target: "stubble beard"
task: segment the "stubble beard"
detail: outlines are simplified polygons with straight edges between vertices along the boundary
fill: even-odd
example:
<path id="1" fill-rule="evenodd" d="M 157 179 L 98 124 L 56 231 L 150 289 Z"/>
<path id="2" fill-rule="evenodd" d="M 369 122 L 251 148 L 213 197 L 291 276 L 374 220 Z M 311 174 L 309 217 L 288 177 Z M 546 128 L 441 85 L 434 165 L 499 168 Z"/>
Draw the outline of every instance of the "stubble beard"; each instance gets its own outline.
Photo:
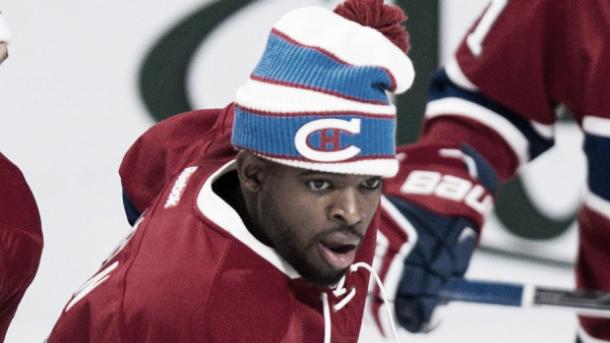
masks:
<path id="1" fill-rule="evenodd" d="M 265 233 L 272 246 L 278 253 L 283 258 L 305 279 L 313 283 L 323 286 L 335 285 L 346 274 L 347 270 L 323 271 L 306 257 L 313 255 L 319 243 L 319 238 L 322 234 L 313 236 L 310 242 L 304 248 L 300 248 L 296 237 L 290 227 L 277 213 L 280 213 L 277 208 L 272 196 L 262 198 L 262 204 L 264 204 L 266 215 L 261 219 L 262 229 Z"/>

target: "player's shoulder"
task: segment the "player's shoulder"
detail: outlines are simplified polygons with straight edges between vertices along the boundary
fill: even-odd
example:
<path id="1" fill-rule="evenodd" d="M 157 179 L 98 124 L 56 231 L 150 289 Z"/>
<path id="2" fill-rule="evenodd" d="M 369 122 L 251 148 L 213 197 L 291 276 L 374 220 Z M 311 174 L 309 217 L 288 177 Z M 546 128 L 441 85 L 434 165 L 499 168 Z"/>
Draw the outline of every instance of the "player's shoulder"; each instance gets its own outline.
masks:
<path id="1" fill-rule="evenodd" d="M 124 156 L 119 170 L 123 187 L 133 205 L 141 212 L 148 207 L 153 198 L 162 190 L 166 183 L 179 173 L 182 169 L 210 155 L 207 151 L 214 142 L 225 142 L 225 144 L 216 144 L 225 146 L 222 152 L 226 153 L 230 148 L 229 140 L 224 138 L 230 130 L 225 129 L 232 120 L 232 106 L 230 105 L 223 109 L 199 110 L 184 113 L 173 116 L 156 124 L 137 139 Z"/>
<path id="2" fill-rule="evenodd" d="M 30 237 L 41 244 L 42 238 L 40 218 L 37 206 L 34 197 L 26 180 L 20 169 L 0 152 L 0 228 L 6 229 L 9 228 L 20 231 L 26 237 Z"/>
<path id="3" fill-rule="evenodd" d="M 3 192 L 19 192 L 27 187 L 23 174 L 19 168 L 10 160 L 4 155 L 0 151 L 0 182 L 1 188 Z"/>

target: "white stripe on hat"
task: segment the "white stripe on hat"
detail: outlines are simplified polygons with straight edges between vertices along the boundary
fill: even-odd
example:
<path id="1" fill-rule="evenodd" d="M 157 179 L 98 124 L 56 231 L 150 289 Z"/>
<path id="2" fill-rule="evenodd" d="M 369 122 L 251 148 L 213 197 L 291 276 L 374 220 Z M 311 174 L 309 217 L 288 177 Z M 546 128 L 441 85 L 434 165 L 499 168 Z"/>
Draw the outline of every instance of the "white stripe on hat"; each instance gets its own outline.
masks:
<path id="1" fill-rule="evenodd" d="M 347 63 L 358 66 L 367 65 L 384 67 L 390 72 L 396 81 L 396 88 L 395 93 L 401 93 L 410 88 L 414 79 L 414 69 L 412 63 L 406 54 L 396 46 L 380 32 L 373 28 L 362 26 L 335 13 L 318 7 L 305 7 L 285 14 L 273 27 L 303 45 L 319 47 L 331 53 Z"/>
<path id="2" fill-rule="evenodd" d="M 318 163 L 299 160 L 284 159 L 271 157 L 256 153 L 256 155 L 268 160 L 281 164 L 303 169 L 342 174 L 367 175 L 374 175 L 384 177 L 393 177 L 398 173 L 399 165 L 398 160 L 394 159 L 373 159 L 359 160 L 350 162 L 330 163 Z"/>
<path id="3" fill-rule="evenodd" d="M 237 104 L 245 108 L 255 110 L 279 113 L 320 112 L 354 112 L 365 113 L 373 115 L 395 115 L 397 109 L 392 105 L 386 105 L 368 104 L 357 101 L 350 100 L 336 96 L 305 89 L 279 85 L 249 79 L 244 86 L 240 87 L 237 92 L 236 99 Z"/>

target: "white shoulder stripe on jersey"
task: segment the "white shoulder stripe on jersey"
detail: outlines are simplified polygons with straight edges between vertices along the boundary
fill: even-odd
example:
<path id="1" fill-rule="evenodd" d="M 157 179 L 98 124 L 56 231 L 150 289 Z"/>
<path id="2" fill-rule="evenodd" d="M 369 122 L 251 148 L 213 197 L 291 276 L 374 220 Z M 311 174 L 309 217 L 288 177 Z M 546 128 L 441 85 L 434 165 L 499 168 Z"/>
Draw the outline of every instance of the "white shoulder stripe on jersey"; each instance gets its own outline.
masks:
<path id="1" fill-rule="evenodd" d="M 480 89 L 476 85 L 469 80 L 460 67 L 460 66 L 454 56 L 445 66 L 445 70 L 447 73 L 447 75 L 451 81 L 460 87 L 472 92 L 476 92 Z M 551 139 L 555 138 L 555 125 L 547 125 L 531 120 L 530 124 L 535 131 L 541 136 L 547 139 Z"/>
<path id="2" fill-rule="evenodd" d="M 249 79 L 246 84 L 238 89 L 236 96 L 236 102 L 240 105 L 247 108 L 261 111 L 298 113 L 299 112 L 327 112 L 332 111 L 359 112 L 382 115 L 395 115 L 397 109 L 392 105 L 385 105 L 369 104 L 311 90 L 268 83 Z"/>
<path id="3" fill-rule="evenodd" d="M 454 56 L 446 65 L 445 68 L 447 74 L 450 80 L 458 86 L 466 90 L 476 92 L 479 90 L 477 86 L 471 82 L 468 78 L 463 72 Z M 530 124 L 535 131 L 541 136 L 547 139 L 554 139 L 554 125 L 547 125 L 534 121 L 530 121 Z"/>
<path id="4" fill-rule="evenodd" d="M 595 194 L 589 189 L 587 189 L 584 198 L 584 202 L 587 207 L 610 220 L 610 201 L 606 200 L 603 198 Z"/>
<path id="5" fill-rule="evenodd" d="M 588 334 L 581 325 L 578 325 L 578 336 L 583 343 L 610 343 L 610 341 L 605 340 L 593 337 Z"/>
<path id="6" fill-rule="evenodd" d="M 606 137 L 610 137 L 610 119 L 592 116 L 585 116 L 583 119 L 583 123 L 582 125 L 585 132 L 593 135 Z"/>
<path id="7" fill-rule="evenodd" d="M 471 82 L 466 76 L 461 69 L 454 56 L 445 66 L 446 73 L 451 81 L 460 87 L 470 91 L 477 91 L 478 87 Z"/>
<path id="8" fill-rule="evenodd" d="M 521 166 L 529 160 L 529 143 L 527 139 L 515 126 L 502 116 L 484 107 L 472 102 L 460 98 L 452 97 L 432 101 L 428 103 L 426 110 L 425 118 L 428 119 L 448 115 L 465 117 L 479 122 L 487 126 L 497 132 L 513 150 L 518 158 Z"/>
<path id="9" fill-rule="evenodd" d="M 197 200 L 197 204 L 202 214 L 224 230 L 243 243 L 256 253 L 290 278 L 293 279 L 300 277 L 299 273 L 287 262 L 270 247 L 267 246 L 255 238 L 246 227 L 238 213 L 218 195 L 212 189 L 212 185 L 219 177 L 228 172 L 236 169 L 236 164 L 235 160 L 231 160 L 212 174 L 205 182 L 199 193 Z"/>

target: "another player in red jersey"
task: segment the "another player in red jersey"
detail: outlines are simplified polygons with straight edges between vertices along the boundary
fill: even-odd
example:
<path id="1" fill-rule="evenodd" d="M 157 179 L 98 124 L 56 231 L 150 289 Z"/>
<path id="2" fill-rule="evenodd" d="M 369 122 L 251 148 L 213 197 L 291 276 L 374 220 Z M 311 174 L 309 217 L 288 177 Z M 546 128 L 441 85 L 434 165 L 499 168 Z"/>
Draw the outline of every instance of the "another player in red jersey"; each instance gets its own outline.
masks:
<path id="1" fill-rule="evenodd" d="M 33 196 L 20 170 L 4 156 L 0 152 L 0 342 L 4 341 L 7 329 L 27 288 L 33 279 L 39 264 L 43 243 L 39 213 Z M 0 64 L 7 56 L 7 46 L 9 39 L 9 33 L 0 14 Z"/>
<path id="2" fill-rule="evenodd" d="M 518 169 L 550 148 L 554 142 L 555 109 L 561 104 L 567 107 L 585 135 L 584 148 L 588 161 L 588 182 L 579 217 L 580 246 L 576 272 L 578 287 L 591 289 L 610 290 L 610 192 L 610 62 L 610 2 L 603 0 L 493 0 L 466 36 L 452 60 L 434 76 L 421 137 L 417 143 L 398 149 L 405 154 L 398 176 L 385 184 L 384 192 L 390 195 L 404 216 L 411 218 L 426 247 L 414 247 L 420 253 L 406 257 L 403 277 L 396 298 L 404 303 L 395 310 L 399 321 L 414 331 L 424 329 L 438 300 L 436 294 L 448 278 L 465 267 L 469 258 L 468 249 L 463 250 L 457 265 L 450 248 L 469 232 L 451 227 L 471 228 L 473 233 L 479 232 L 485 213 L 491 208 L 496 181 L 503 182 L 515 175 Z M 610 342 L 610 320 L 581 317 L 579 336 L 583 342 Z M 468 225 L 450 221 L 470 218 Z M 431 219 L 445 221 L 439 225 Z M 464 160 L 461 167 L 456 163 Z"/>
<path id="3" fill-rule="evenodd" d="M 18 168 L 7 159 L 4 155 L 0 154 L 0 343 L 4 340 L 7 329 L 27 288 L 32 281 L 38 268 L 43 245 L 39 213 L 33 196 L 26 182 Z"/>
<path id="4" fill-rule="evenodd" d="M 415 75 L 406 53 L 408 46 L 406 31 L 399 24 L 406 19 L 401 10 L 378 1 L 347 1 L 333 12 L 313 7 L 298 9 L 283 16 L 273 27 L 265 52 L 246 84 L 238 90 L 235 102 L 223 109 L 203 110 L 177 115 L 156 125 L 138 139 L 125 156 L 120 171 L 131 219 L 135 221 L 134 230 L 102 267 L 66 305 L 47 342 L 357 342 L 362 320 L 380 216 L 381 178 L 393 176 L 399 168 L 395 155 L 395 111 L 386 92 L 399 93 L 409 88 Z"/>

